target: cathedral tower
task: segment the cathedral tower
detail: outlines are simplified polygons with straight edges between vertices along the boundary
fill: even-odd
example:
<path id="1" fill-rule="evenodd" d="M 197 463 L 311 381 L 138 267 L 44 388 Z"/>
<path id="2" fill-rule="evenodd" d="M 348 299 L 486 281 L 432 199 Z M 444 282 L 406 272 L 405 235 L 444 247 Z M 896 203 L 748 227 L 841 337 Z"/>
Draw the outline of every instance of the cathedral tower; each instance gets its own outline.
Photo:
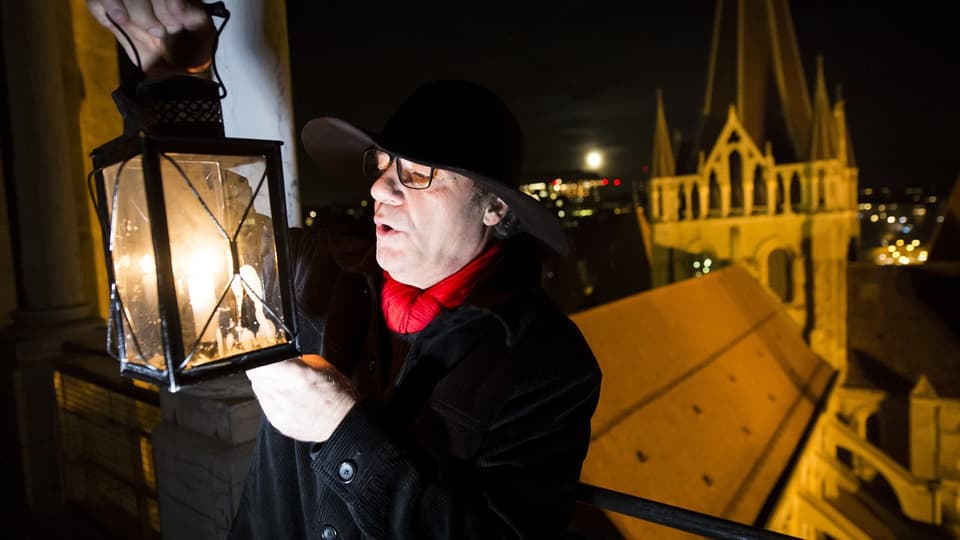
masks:
<path id="1" fill-rule="evenodd" d="M 785 304 L 789 312 L 802 327 L 813 350 L 843 372 L 846 364 L 846 272 L 848 253 L 859 237 L 857 214 L 857 172 L 847 130 L 843 100 L 838 96 L 831 104 L 821 58 L 818 64 L 812 102 L 786 0 L 751 2 L 743 0 L 719 0 L 717 4 L 701 125 L 688 155 L 678 155 L 670 140 L 662 94 L 658 96 L 649 215 L 652 226 L 654 285 L 661 285 L 704 274 L 730 264 L 742 265 Z"/>

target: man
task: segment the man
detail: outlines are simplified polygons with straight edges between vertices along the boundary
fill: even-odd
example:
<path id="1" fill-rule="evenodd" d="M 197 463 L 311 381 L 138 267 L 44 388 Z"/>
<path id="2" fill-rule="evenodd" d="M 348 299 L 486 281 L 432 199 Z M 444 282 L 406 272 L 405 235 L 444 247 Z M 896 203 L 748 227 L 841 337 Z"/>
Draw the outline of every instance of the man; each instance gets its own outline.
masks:
<path id="1" fill-rule="evenodd" d="M 522 154 L 522 137 L 515 118 L 495 94 L 470 82 L 446 80 L 419 87 L 390 118 L 380 135 L 372 136 L 337 118 L 314 119 L 301 132 L 308 155 L 342 181 L 366 184 L 374 201 L 376 242 L 319 230 L 293 231 L 292 256 L 301 323 L 302 357 L 247 372 L 265 415 L 241 504 L 231 531 L 231 538 L 487 538 L 557 538 L 563 535 L 573 507 L 574 492 L 589 441 L 590 420 L 599 396 L 600 371 L 578 328 L 546 299 L 540 283 L 539 250 L 567 251 L 562 228 L 548 211 L 516 188 Z M 105 1 L 90 10 L 105 9 L 131 26 L 135 17 L 125 17 Z"/>

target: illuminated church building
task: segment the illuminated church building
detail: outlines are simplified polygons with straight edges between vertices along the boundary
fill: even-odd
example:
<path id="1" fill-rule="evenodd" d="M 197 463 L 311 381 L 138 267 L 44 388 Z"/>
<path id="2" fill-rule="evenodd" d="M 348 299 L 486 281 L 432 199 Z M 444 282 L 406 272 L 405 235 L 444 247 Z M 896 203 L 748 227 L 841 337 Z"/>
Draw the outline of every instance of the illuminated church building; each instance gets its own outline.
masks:
<path id="1" fill-rule="evenodd" d="M 716 9 L 701 128 L 697 136 L 685 145 L 668 128 L 663 97 L 658 91 L 655 136 L 647 212 L 651 227 L 653 286 L 657 287 L 708 274 L 726 266 L 740 266 L 778 298 L 800 329 L 811 350 L 838 371 L 836 382 L 774 509 L 760 525 L 805 538 L 888 538 L 941 533 L 960 536 L 960 399 L 960 383 L 954 375 L 934 384 L 925 376 L 919 376 L 897 414 L 909 416 L 908 441 L 895 442 L 878 435 L 893 396 L 883 389 L 867 387 L 856 373 L 851 380 L 848 359 L 848 258 L 858 243 L 857 192 L 858 174 L 841 95 L 829 99 L 823 59 L 819 57 L 811 101 L 787 1 L 753 2 L 720 0 Z M 868 488 L 880 482 L 888 495 L 892 491 L 900 511 L 926 533 L 910 529 L 909 522 L 878 504 Z M 884 445 L 904 447 L 892 457 Z"/>

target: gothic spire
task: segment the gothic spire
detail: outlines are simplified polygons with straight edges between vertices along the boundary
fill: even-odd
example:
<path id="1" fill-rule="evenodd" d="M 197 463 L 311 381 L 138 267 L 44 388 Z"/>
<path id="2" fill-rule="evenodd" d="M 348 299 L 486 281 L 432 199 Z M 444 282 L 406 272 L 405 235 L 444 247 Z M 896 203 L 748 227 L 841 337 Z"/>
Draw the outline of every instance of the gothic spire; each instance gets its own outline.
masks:
<path id="1" fill-rule="evenodd" d="M 762 147 L 768 141 L 772 143 L 774 153 L 784 162 L 802 161 L 808 158 L 811 129 L 811 104 L 787 0 L 769 0 L 765 2 L 749 2 L 745 0 L 718 0 L 715 17 L 705 96 L 704 111 L 697 149 L 710 151 L 726 120 L 729 106 L 734 105 L 745 129 L 756 144 Z"/>
<path id="2" fill-rule="evenodd" d="M 671 138 L 666 119 L 662 96 L 662 91 L 658 87 L 657 92 L 656 124 L 655 129 L 651 173 L 652 178 L 671 176 L 676 175 L 676 166 L 673 146 L 671 143 Z"/>
<path id="3" fill-rule="evenodd" d="M 832 159 L 840 157 L 838 142 L 838 133 L 834 115 L 827 94 L 823 65 L 823 57 L 818 55 L 817 60 L 812 137 L 810 147 L 810 160 Z"/>

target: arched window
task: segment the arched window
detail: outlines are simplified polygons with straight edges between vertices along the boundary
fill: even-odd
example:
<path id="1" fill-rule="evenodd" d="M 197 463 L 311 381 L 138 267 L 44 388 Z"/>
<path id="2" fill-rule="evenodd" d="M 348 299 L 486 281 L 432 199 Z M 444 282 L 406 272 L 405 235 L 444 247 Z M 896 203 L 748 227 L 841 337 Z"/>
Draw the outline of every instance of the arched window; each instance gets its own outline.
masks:
<path id="1" fill-rule="evenodd" d="M 877 447 L 882 448 L 881 429 L 878 413 L 873 413 L 867 417 L 866 422 L 865 429 L 867 441 Z"/>
<path id="2" fill-rule="evenodd" d="M 768 255 L 767 266 L 768 285 L 773 292 L 779 297 L 781 301 L 788 304 L 792 302 L 794 297 L 793 288 L 793 274 L 792 270 L 793 262 L 793 257 L 787 250 L 780 248 L 774 250 Z"/>
<path id="3" fill-rule="evenodd" d="M 778 214 L 782 214 L 784 211 L 785 193 L 786 193 L 785 189 L 783 176 L 781 174 L 777 174 L 776 207 L 775 212 Z"/>
<path id="4" fill-rule="evenodd" d="M 754 172 L 753 188 L 753 203 L 754 213 L 758 213 L 763 214 L 767 212 L 768 199 L 767 188 L 763 169 L 761 165 L 757 165 Z"/>
<path id="5" fill-rule="evenodd" d="M 715 171 L 711 171 L 709 178 L 709 215 L 719 217 L 721 214 L 721 195 Z"/>
<path id="6" fill-rule="evenodd" d="M 682 221 L 685 217 L 686 203 L 686 194 L 684 186 L 680 185 L 678 192 L 678 204 L 677 206 L 678 210 L 677 219 Z"/>
<path id="7" fill-rule="evenodd" d="M 731 214 L 743 214 L 744 201 L 743 190 L 743 163 L 739 152 L 733 151 L 728 157 L 729 172 L 731 195 L 730 203 L 731 207 Z"/>
<path id="8" fill-rule="evenodd" d="M 700 199 L 699 188 L 698 183 L 693 183 L 691 190 L 691 213 L 692 219 L 696 219 L 701 217 Z"/>
<path id="9" fill-rule="evenodd" d="M 790 184 L 790 199 L 793 212 L 798 212 L 802 211 L 803 205 L 803 199 L 801 185 L 798 172 L 794 172 L 791 177 Z"/>
<path id="10" fill-rule="evenodd" d="M 657 220 L 662 220 L 664 214 L 663 199 L 662 194 L 663 192 L 662 187 L 657 187 L 655 194 L 657 204 L 656 207 L 658 211 L 658 215 L 656 217 Z"/>
<path id="11" fill-rule="evenodd" d="M 818 197 L 816 207 L 819 210 L 823 210 L 827 208 L 826 203 L 827 199 L 825 177 L 825 173 L 822 169 L 818 171 L 818 177 L 817 182 L 818 190 L 817 188 Z"/>

